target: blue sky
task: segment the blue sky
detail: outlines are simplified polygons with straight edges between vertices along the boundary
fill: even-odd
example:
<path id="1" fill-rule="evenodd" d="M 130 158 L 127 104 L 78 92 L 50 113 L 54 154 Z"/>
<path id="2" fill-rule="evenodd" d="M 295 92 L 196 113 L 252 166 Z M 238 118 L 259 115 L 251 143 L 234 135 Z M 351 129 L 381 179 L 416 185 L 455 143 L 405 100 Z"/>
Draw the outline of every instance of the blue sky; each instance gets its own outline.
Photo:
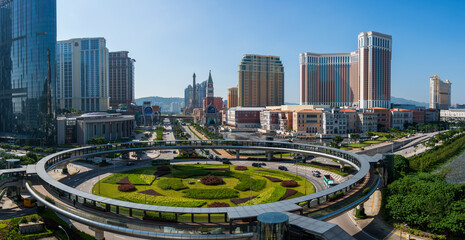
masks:
<path id="1" fill-rule="evenodd" d="M 243 54 L 263 54 L 280 56 L 285 68 L 285 101 L 299 103 L 299 52 L 348 52 L 357 50 L 357 34 L 366 31 L 375 31 L 393 35 L 392 74 L 392 95 L 425 102 L 429 101 L 429 76 L 437 74 L 444 80 L 449 78 L 452 83 L 452 103 L 465 103 L 465 94 L 461 94 L 465 87 L 465 1 L 301 1 L 289 0 L 283 1 L 263 0 L 131 0 L 82 0 L 76 1 L 58 0 L 58 40 L 82 37 L 105 37 L 110 51 L 127 50 L 136 61 L 136 98 L 148 96 L 183 97 L 184 89 L 192 80 L 192 72 L 196 73 L 198 80 L 206 80 L 211 69 L 216 96 L 226 97 L 227 88 L 237 85 L 238 78 L 237 69 Z"/>

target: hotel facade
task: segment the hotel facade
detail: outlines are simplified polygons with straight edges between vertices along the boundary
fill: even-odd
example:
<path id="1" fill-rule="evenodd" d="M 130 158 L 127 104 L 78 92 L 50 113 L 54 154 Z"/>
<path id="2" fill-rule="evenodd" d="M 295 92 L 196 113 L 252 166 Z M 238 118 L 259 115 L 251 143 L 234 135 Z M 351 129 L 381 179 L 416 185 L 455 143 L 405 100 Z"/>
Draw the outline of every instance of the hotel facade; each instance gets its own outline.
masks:
<path id="1" fill-rule="evenodd" d="M 329 53 L 325 54 L 305 53 L 300 53 L 300 77 L 301 91 L 300 93 L 302 105 L 313 104 L 325 104 L 333 106 L 350 106 L 364 109 L 368 108 L 377 107 L 390 108 L 391 82 L 391 65 L 392 37 L 388 35 L 371 31 L 358 34 L 358 50 L 350 53 Z"/>

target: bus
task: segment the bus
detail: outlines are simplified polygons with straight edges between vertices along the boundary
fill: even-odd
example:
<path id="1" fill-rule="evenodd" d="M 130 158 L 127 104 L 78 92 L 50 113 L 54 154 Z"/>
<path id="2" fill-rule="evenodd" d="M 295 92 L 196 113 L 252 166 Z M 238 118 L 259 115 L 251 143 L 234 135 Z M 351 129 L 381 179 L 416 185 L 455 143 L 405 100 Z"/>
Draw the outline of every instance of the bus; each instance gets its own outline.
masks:
<path id="1" fill-rule="evenodd" d="M 34 207 L 36 203 L 36 199 L 32 197 L 28 197 L 24 198 L 24 206 L 30 208 Z"/>
<path id="2" fill-rule="evenodd" d="M 325 184 L 328 188 L 334 185 L 334 179 L 329 175 L 323 175 L 324 182 Z"/>
<path id="3" fill-rule="evenodd" d="M 151 161 L 151 165 L 153 166 L 166 165 L 170 165 L 170 159 L 152 159 Z"/>
<path id="4" fill-rule="evenodd" d="M 208 156 L 210 153 L 209 149 L 203 149 L 201 150 L 203 154 Z"/>

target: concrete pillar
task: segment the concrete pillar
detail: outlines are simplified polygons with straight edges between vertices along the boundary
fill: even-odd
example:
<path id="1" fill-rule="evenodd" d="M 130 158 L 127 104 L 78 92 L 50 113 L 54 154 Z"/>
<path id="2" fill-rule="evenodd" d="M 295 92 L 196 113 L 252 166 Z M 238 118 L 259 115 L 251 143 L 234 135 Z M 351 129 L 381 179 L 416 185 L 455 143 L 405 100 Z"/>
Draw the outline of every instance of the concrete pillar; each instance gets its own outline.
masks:
<path id="1" fill-rule="evenodd" d="M 273 152 L 267 152 L 266 154 L 268 162 L 269 161 L 271 161 L 273 156 Z"/>
<path id="2" fill-rule="evenodd" d="M 116 206 L 116 214 L 119 214 L 119 206 Z"/>
<path id="3" fill-rule="evenodd" d="M 137 161 L 140 161 L 141 159 L 142 152 L 139 151 L 136 153 L 137 157 Z"/>
<path id="4" fill-rule="evenodd" d="M 233 231 L 232 225 L 232 221 L 230 218 L 229 225 L 229 233 L 232 234 L 232 229 Z"/>
<path id="5" fill-rule="evenodd" d="M 98 240 L 103 240 L 104 238 L 104 231 L 100 229 L 96 229 L 94 230 L 95 232 L 95 239 Z"/>
<path id="6" fill-rule="evenodd" d="M 208 223 L 211 223 L 211 215 L 212 214 L 208 213 Z"/>
<path id="7" fill-rule="evenodd" d="M 240 150 L 238 149 L 236 149 L 236 159 L 240 159 Z"/>
<path id="8" fill-rule="evenodd" d="M 340 171 L 343 172 L 344 172 L 344 169 L 345 165 L 343 161 L 338 161 L 338 162 L 340 165 Z"/>
<path id="9" fill-rule="evenodd" d="M 132 208 L 129 208 L 129 216 L 132 216 Z"/>
<path id="10" fill-rule="evenodd" d="M 194 220 L 194 213 L 192 213 L 191 216 L 191 221 L 193 224 Z"/>

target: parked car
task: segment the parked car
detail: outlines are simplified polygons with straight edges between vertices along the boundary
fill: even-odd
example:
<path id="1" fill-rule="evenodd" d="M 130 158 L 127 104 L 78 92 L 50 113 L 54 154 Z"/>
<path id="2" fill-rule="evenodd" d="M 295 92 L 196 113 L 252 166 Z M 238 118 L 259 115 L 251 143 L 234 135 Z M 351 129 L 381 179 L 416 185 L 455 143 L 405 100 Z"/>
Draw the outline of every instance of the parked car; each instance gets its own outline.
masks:
<path id="1" fill-rule="evenodd" d="M 284 171 L 288 171 L 287 167 L 283 166 L 279 166 L 278 169 Z"/>
<path id="2" fill-rule="evenodd" d="M 321 177 L 321 173 L 319 171 L 315 170 L 313 170 L 312 173 L 314 177 Z"/>
<path id="3" fill-rule="evenodd" d="M 261 166 L 266 166 L 266 163 L 262 163 L 264 162 L 258 164 Z"/>
<path id="4" fill-rule="evenodd" d="M 225 164 L 233 164 L 228 160 L 223 160 L 222 163 Z"/>
<path id="5" fill-rule="evenodd" d="M 220 161 L 220 157 L 219 156 L 215 156 L 215 160 L 218 161 Z"/>
<path id="6" fill-rule="evenodd" d="M 211 153 L 208 157 L 210 159 L 214 159 L 214 157 Z"/>
<path id="7" fill-rule="evenodd" d="M 252 166 L 255 167 L 260 167 L 262 166 L 258 163 L 252 163 Z"/>

